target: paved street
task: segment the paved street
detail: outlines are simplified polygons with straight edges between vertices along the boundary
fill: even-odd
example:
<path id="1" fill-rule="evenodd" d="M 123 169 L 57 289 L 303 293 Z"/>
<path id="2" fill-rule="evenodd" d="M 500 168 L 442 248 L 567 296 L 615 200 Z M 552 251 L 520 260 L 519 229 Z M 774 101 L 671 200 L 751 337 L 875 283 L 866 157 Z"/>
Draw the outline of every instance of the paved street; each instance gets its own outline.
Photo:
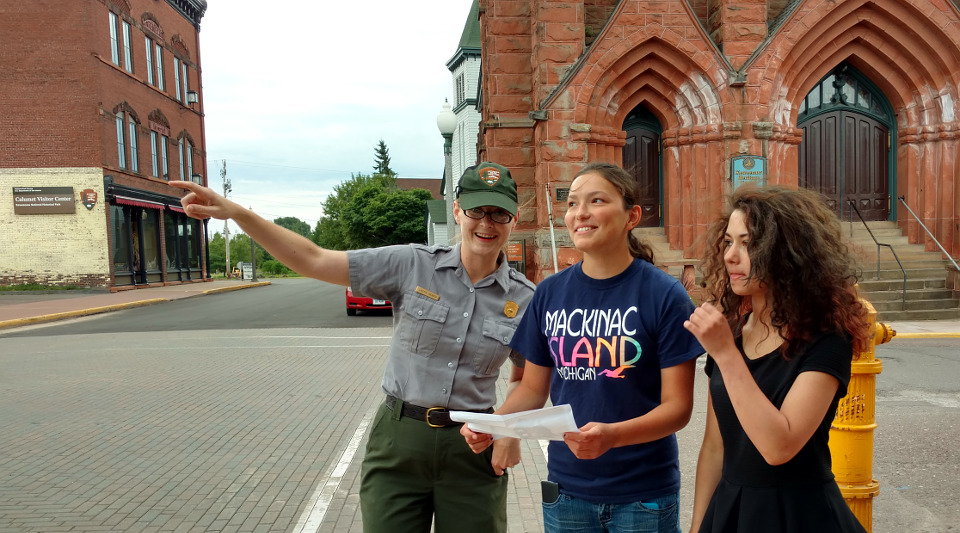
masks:
<path id="1" fill-rule="evenodd" d="M 389 328 L 349 329 L 300 329 L 165 333 L 74 335 L 39 338 L 0 338 L 3 369 L 0 382 L 0 531 L 317 531 L 361 531 L 357 495 L 363 431 L 382 396 L 379 387 Z M 538 531 L 542 527 L 530 490 L 546 472 L 540 451 L 528 449 L 526 468 L 518 471 L 510 493 L 512 531 Z"/>
<path id="2" fill-rule="evenodd" d="M 334 327 L 267 329 L 170 330 L 150 332 L 114 331 L 161 319 L 157 314 L 209 313 L 210 301 L 221 307 L 258 293 L 265 309 L 273 295 L 292 297 L 271 287 L 166 303 L 42 327 L 0 329 L 0 532 L 113 531 L 287 531 L 361 532 L 357 492 L 366 428 L 381 397 L 379 386 L 390 329 L 387 316 L 355 317 L 350 328 Z M 874 472 L 882 491 L 874 501 L 874 533 L 955 531 L 960 521 L 960 454 L 957 447 L 960 432 L 960 339 L 906 339 L 878 347 L 885 366 L 877 385 L 877 421 Z M 541 531 L 538 482 L 546 476 L 545 458 L 539 442 L 524 442 L 524 462 L 512 471 L 508 507 L 511 533 Z M 703 427 L 706 380 L 698 373 L 696 404 L 690 425 L 679 433 L 683 477 L 681 524 L 689 525 L 695 465 Z M 313 302 L 342 315 L 337 303 Z"/>

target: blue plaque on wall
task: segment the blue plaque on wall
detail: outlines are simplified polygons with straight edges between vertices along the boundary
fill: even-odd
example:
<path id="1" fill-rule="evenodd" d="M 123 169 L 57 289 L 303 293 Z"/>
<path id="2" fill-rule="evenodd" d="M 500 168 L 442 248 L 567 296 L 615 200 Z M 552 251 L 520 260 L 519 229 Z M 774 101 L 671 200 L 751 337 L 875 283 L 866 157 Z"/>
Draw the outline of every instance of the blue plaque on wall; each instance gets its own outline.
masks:
<path id="1" fill-rule="evenodd" d="M 731 163 L 731 173 L 734 190 L 744 183 L 752 183 L 758 186 L 766 185 L 766 158 L 758 156 L 747 155 L 749 156 L 737 156 L 732 158 Z"/>

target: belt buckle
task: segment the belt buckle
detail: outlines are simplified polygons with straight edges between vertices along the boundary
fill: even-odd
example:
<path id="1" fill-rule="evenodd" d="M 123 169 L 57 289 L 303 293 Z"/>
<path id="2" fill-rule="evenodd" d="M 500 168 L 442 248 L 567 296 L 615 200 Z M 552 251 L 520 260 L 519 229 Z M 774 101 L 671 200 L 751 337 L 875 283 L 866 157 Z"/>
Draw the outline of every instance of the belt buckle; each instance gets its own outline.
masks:
<path id="1" fill-rule="evenodd" d="M 431 407 L 426 410 L 424 419 L 426 423 L 429 427 L 436 428 L 442 428 L 447 426 L 430 423 L 430 415 L 432 411 L 446 410 L 442 407 Z"/>

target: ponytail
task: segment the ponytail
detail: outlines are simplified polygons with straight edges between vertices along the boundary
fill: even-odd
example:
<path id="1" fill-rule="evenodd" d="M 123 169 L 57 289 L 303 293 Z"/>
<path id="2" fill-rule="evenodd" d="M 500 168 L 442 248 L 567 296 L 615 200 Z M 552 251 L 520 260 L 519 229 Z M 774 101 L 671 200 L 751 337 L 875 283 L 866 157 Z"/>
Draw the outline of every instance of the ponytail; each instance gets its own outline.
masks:
<path id="1" fill-rule="evenodd" d="M 628 234 L 628 243 L 630 254 L 634 257 L 648 262 L 652 264 L 654 263 L 654 254 L 652 248 L 647 243 L 642 241 L 634 235 L 631 230 Z"/>

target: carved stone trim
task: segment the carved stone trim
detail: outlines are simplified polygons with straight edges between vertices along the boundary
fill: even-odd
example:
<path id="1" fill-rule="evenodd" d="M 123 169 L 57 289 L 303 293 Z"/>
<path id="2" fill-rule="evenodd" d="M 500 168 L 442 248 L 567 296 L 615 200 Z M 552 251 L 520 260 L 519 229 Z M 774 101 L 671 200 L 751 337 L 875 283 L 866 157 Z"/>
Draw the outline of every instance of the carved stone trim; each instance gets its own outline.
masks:
<path id="1" fill-rule="evenodd" d="M 129 0 L 112 0 L 112 2 L 115 6 L 129 15 L 131 14 L 132 8 L 131 4 L 130 4 Z"/>
<path id="2" fill-rule="evenodd" d="M 181 139 L 186 139 L 190 144 L 192 148 L 196 149 L 196 144 L 194 140 L 188 131 L 182 130 L 177 137 L 178 141 Z"/>
<path id="3" fill-rule="evenodd" d="M 144 29 L 162 40 L 164 37 L 164 32 L 155 16 L 149 12 L 144 12 L 141 18 L 141 23 Z"/>
<path id="4" fill-rule="evenodd" d="M 131 105 L 126 101 L 122 101 L 114 107 L 112 111 L 114 115 L 117 115 L 124 112 L 130 115 L 134 120 L 138 124 L 142 123 L 141 122 L 137 113 L 133 109 Z"/>
<path id="5" fill-rule="evenodd" d="M 751 124 L 753 132 L 755 138 L 760 139 L 770 139 L 774 132 L 773 129 L 774 124 L 771 122 L 754 122 Z"/>
<path id="6" fill-rule="evenodd" d="M 170 131 L 170 125 L 169 121 L 161 111 L 157 109 L 158 110 L 151 111 L 148 116 L 148 119 L 151 123 L 151 130 L 154 123 L 161 127 L 166 129 L 166 131 L 162 133 L 169 136 Z"/>
<path id="7" fill-rule="evenodd" d="M 172 47 L 183 56 L 188 59 L 190 58 L 190 54 L 188 49 L 180 34 L 174 34 L 170 39 Z"/>

